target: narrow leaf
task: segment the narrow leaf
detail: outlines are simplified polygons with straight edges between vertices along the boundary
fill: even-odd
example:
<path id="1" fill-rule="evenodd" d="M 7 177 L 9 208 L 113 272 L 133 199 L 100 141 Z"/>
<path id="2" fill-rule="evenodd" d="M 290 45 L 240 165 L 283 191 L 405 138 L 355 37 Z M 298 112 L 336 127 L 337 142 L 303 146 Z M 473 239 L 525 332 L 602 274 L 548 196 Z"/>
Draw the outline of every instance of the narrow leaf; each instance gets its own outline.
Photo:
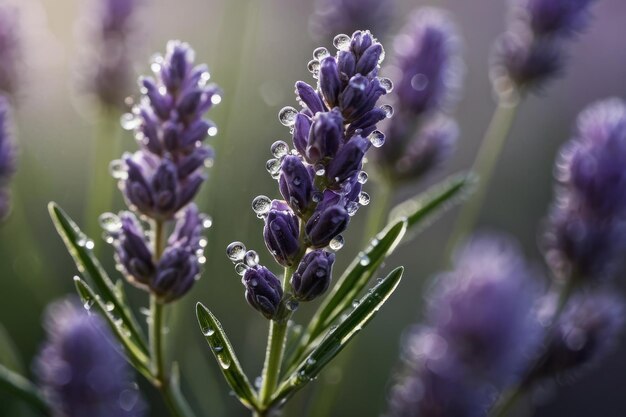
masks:
<path id="1" fill-rule="evenodd" d="M 18 349 L 10 335 L 2 324 L 0 322 L 0 363 L 10 369 L 19 372 L 23 372 L 24 368 L 22 359 Z"/>
<path id="2" fill-rule="evenodd" d="M 169 380 L 170 390 L 172 392 L 173 400 L 176 404 L 176 406 L 181 412 L 182 416 L 189 417 L 195 417 L 195 413 L 194 413 L 186 399 L 182 393 L 180 387 L 180 370 L 178 362 L 172 362 L 172 368 L 171 375 Z"/>
<path id="3" fill-rule="evenodd" d="M 214 315 L 201 303 L 197 303 L 196 307 L 197 317 L 200 328 L 216 359 L 224 376 L 231 388 L 243 404 L 250 409 L 257 410 L 259 409 L 255 390 L 250 383 L 242 368 L 228 339 L 220 323 Z"/>
<path id="4" fill-rule="evenodd" d="M 312 352 L 290 373 L 278 389 L 271 402 L 270 407 L 276 407 L 283 403 L 291 396 L 319 374 L 324 367 L 338 354 L 346 347 L 349 342 L 361 329 L 367 325 L 398 286 L 402 276 L 404 267 L 397 267 L 366 294 L 350 314 L 334 329 L 330 329 L 328 333 Z"/>
<path id="5" fill-rule="evenodd" d="M 366 249 L 358 254 L 339 279 L 332 290 L 320 306 L 303 335 L 298 346 L 290 356 L 289 364 L 291 368 L 299 362 L 312 341 L 325 331 L 352 303 L 366 286 L 382 262 L 395 248 L 401 240 L 407 228 L 406 220 L 399 220 L 378 234 L 370 243 Z"/>
<path id="6" fill-rule="evenodd" d="M 125 325 L 121 320 L 116 318 L 103 302 L 99 296 L 95 294 L 92 288 L 79 277 L 74 277 L 74 281 L 76 289 L 86 309 L 90 310 L 95 309 L 106 321 L 116 337 L 124 347 L 126 352 L 126 357 L 131 364 L 148 379 L 152 381 L 154 379 L 149 368 L 149 359 L 146 353 L 135 342 L 130 336 L 129 332 Z"/>
<path id="7" fill-rule="evenodd" d="M 0 364 L 0 389 L 8 392 L 13 396 L 22 400 L 37 409 L 42 413 L 47 416 L 51 415 L 51 411 L 40 390 L 31 382 L 20 374 L 12 371 Z"/>
<path id="8" fill-rule="evenodd" d="M 435 214 L 441 214 L 462 200 L 462 197 L 468 195 L 471 187 L 475 184 L 476 178 L 474 174 L 459 173 L 461 174 L 456 174 L 433 186 L 419 195 L 401 203 L 391 210 L 390 217 L 391 221 L 401 218 L 406 218 L 409 230 L 418 226 L 424 226 L 425 221 Z"/>
<path id="9" fill-rule="evenodd" d="M 57 231 L 62 238 L 79 271 L 84 277 L 92 282 L 105 304 L 111 304 L 130 332 L 136 343 L 141 347 L 144 352 L 148 351 L 145 339 L 132 313 L 123 301 L 124 297 L 121 288 L 115 285 L 92 252 L 92 243 L 71 218 L 54 202 L 50 202 L 48 206 L 49 212 Z"/>

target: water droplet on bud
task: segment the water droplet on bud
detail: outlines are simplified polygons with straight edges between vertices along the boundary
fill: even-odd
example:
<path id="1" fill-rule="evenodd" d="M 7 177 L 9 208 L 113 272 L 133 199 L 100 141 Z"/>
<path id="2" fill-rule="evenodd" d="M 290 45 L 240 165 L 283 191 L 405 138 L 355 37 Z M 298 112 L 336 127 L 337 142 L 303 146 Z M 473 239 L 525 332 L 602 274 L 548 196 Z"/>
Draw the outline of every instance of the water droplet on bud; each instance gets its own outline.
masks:
<path id="1" fill-rule="evenodd" d="M 329 56 L 330 56 L 330 54 L 328 50 L 324 47 L 317 47 L 313 52 L 313 58 L 319 61 Z"/>
<path id="2" fill-rule="evenodd" d="M 248 266 L 241 262 L 237 263 L 234 265 L 235 271 L 238 275 L 243 276 L 248 268 Z"/>
<path id="3" fill-rule="evenodd" d="M 296 116 L 299 112 L 294 108 L 290 106 L 285 106 L 287 107 L 284 107 L 280 110 L 278 115 L 280 123 L 284 125 L 285 126 L 293 126 L 295 123 Z"/>
<path id="4" fill-rule="evenodd" d="M 394 112 L 393 108 L 391 105 L 387 104 L 383 105 L 380 108 L 385 112 L 386 118 L 390 118 L 393 116 Z"/>
<path id="5" fill-rule="evenodd" d="M 345 34 L 338 34 L 333 40 L 333 45 L 339 50 L 348 50 L 350 46 L 351 41 L 351 37 Z"/>
<path id="6" fill-rule="evenodd" d="M 329 246 L 331 250 L 337 251 L 341 249 L 344 245 L 345 241 L 342 235 L 338 235 L 330 241 Z"/>
<path id="7" fill-rule="evenodd" d="M 129 113 L 125 113 L 120 117 L 120 121 L 121 127 L 125 130 L 132 130 L 137 128 L 141 125 L 141 121 L 135 114 Z"/>
<path id="8" fill-rule="evenodd" d="M 230 243 L 227 247 L 226 252 L 229 259 L 234 262 L 238 262 L 244 259 L 246 251 L 245 245 L 242 242 L 237 241 Z"/>
<path id="9" fill-rule="evenodd" d="M 346 205 L 346 209 L 349 216 L 354 216 L 357 212 L 359 208 L 359 204 L 357 202 L 351 201 Z"/>
<path id="10" fill-rule="evenodd" d="M 364 184 L 367 183 L 368 179 L 368 175 L 367 172 L 363 171 L 360 171 L 359 175 L 358 173 L 358 181 L 360 184 Z"/>
<path id="11" fill-rule="evenodd" d="M 103 230 L 108 233 L 117 233 L 122 227 L 122 223 L 119 217 L 113 213 L 107 212 L 99 216 L 99 223 Z"/>
<path id="12" fill-rule="evenodd" d="M 374 147 L 378 148 L 382 146 L 385 142 L 385 135 L 381 132 L 377 130 L 374 130 L 368 137 L 369 141 L 371 142 Z"/>
<path id="13" fill-rule="evenodd" d="M 369 194 L 363 191 L 359 193 L 359 204 L 363 205 L 364 206 L 369 204 L 370 202 L 370 198 Z"/>
<path id="14" fill-rule="evenodd" d="M 119 159 L 115 159 L 110 162 L 109 167 L 109 171 L 113 178 L 120 180 L 124 180 L 128 178 L 128 172 L 127 174 L 126 164 L 123 160 Z"/>
<path id="15" fill-rule="evenodd" d="M 250 267 L 254 267 L 258 265 L 259 261 L 259 256 L 257 252 L 253 250 L 248 250 L 250 251 L 247 251 L 244 257 L 244 261 L 246 265 Z"/>
<path id="16" fill-rule="evenodd" d="M 393 89 L 393 83 L 389 78 L 383 77 L 384 78 L 379 78 L 379 82 L 381 86 L 385 89 L 386 93 L 391 93 Z"/>
<path id="17" fill-rule="evenodd" d="M 266 214 L 270 210 L 271 206 L 271 200 L 268 196 L 260 195 L 253 199 L 252 203 L 252 207 L 253 211 L 258 215 L 256 216 L 262 216 Z"/>
<path id="18" fill-rule="evenodd" d="M 288 154 L 289 150 L 289 147 L 287 143 L 283 141 L 279 140 L 274 142 L 271 146 L 270 150 L 272 154 L 275 158 L 280 158 Z"/>

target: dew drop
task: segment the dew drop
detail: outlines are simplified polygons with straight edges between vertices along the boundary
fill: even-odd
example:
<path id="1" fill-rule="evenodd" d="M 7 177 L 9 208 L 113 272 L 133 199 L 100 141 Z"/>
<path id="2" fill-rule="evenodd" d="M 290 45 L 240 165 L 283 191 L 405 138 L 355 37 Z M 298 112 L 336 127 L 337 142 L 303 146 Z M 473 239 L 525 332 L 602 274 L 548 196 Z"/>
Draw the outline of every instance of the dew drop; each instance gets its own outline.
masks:
<path id="1" fill-rule="evenodd" d="M 137 128 L 141 125 L 141 121 L 135 114 L 129 113 L 125 113 L 120 117 L 120 121 L 121 127 L 125 130 L 132 130 Z"/>
<path id="2" fill-rule="evenodd" d="M 317 47 L 313 52 L 313 58 L 319 61 L 329 56 L 330 56 L 330 54 L 328 50 L 324 47 Z"/>
<path id="3" fill-rule="evenodd" d="M 213 94 L 211 97 L 211 103 L 215 105 L 221 103 L 222 99 L 221 95 L 217 94 Z"/>
<path id="4" fill-rule="evenodd" d="M 310 60 L 307 65 L 307 69 L 313 74 L 316 75 L 319 73 L 320 67 L 320 63 L 318 60 L 312 59 L 314 60 Z"/>
<path id="5" fill-rule="evenodd" d="M 363 191 L 359 193 L 359 204 L 363 205 L 364 206 L 369 204 L 370 202 L 370 198 L 369 194 Z"/>
<path id="6" fill-rule="evenodd" d="M 206 229 L 212 227 L 213 221 L 212 217 L 208 216 L 209 215 L 204 215 L 202 219 L 202 227 Z M 206 247 L 206 242 L 205 245 Z"/>
<path id="7" fill-rule="evenodd" d="M 115 309 L 115 305 L 111 302 L 106 302 L 105 305 L 105 309 L 107 312 L 111 312 Z"/>
<path id="8" fill-rule="evenodd" d="M 312 195 L 312 200 L 316 203 L 318 203 L 322 201 L 323 199 L 323 193 L 318 191 L 314 191 Z"/>
<path id="9" fill-rule="evenodd" d="M 268 213 L 271 207 L 271 200 L 268 196 L 260 195 L 253 199 L 252 204 L 252 209 L 259 217 Z"/>
<path id="10" fill-rule="evenodd" d="M 358 181 L 360 184 L 364 184 L 367 183 L 368 179 L 368 175 L 367 172 L 363 171 L 360 171 L 359 175 L 358 173 Z"/>
<path id="11" fill-rule="evenodd" d="M 412 88 L 417 91 L 423 91 L 428 85 L 429 81 L 427 76 L 423 74 L 420 73 L 413 76 L 410 83 Z"/>
<path id="12" fill-rule="evenodd" d="M 386 118 L 390 118 L 393 116 L 394 112 L 392 105 L 386 104 L 381 106 L 381 109 L 385 112 Z"/>
<path id="13" fill-rule="evenodd" d="M 315 174 L 318 176 L 322 176 L 326 173 L 325 168 L 323 164 L 316 164 L 314 168 L 315 170 Z"/>
<path id="14" fill-rule="evenodd" d="M 280 123 L 286 126 L 293 126 L 295 123 L 296 116 L 298 112 L 295 108 L 290 106 L 286 106 L 280 110 L 278 115 Z"/>
<path id="15" fill-rule="evenodd" d="M 93 305 L 95 301 L 92 299 L 88 299 L 90 300 L 85 301 L 83 305 L 84 308 L 89 311 Z"/>
<path id="16" fill-rule="evenodd" d="M 362 252 L 360 252 L 358 256 L 359 258 L 359 263 L 361 266 L 365 266 L 369 265 L 371 261 L 369 257 L 366 253 Z"/>
<path id="17" fill-rule="evenodd" d="M 279 159 L 269 159 L 266 163 L 266 169 L 273 177 L 279 174 L 281 163 Z"/>
<path id="18" fill-rule="evenodd" d="M 359 306 L 360 302 L 360 301 L 356 299 L 352 301 L 352 307 L 355 308 Z"/>
<path id="19" fill-rule="evenodd" d="M 235 264 L 235 271 L 238 275 L 243 276 L 248 268 L 248 266 L 242 262 L 240 262 Z"/>
<path id="20" fill-rule="evenodd" d="M 203 334 L 208 337 L 213 335 L 214 333 L 215 335 L 215 330 L 211 327 L 207 327 L 203 329 Z"/>
<path id="21" fill-rule="evenodd" d="M 379 56 L 378 62 L 379 64 L 383 62 L 386 56 L 384 48 L 383 48 L 381 44 L 381 52 Z"/>
<path id="22" fill-rule="evenodd" d="M 339 50 L 348 50 L 350 46 L 351 41 L 351 37 L 345 34 L 339 34 L 333 38 L 333 45 Z"/>
<path id="23" fill-rule="evenodd" d="M 359 204 L 357 202 L 351 201 L 346 206 L 346 210 L 349 216 L 354 216 L 357 212 L 359 208 Z"/>
<path id="24" fill-rule="evenodd" d="M 200 75 L 200 78 L 199 82 L 200 86 L 204 86 L 210 80 L 211 76 L 209 72 L 207 70 Z"/>
<path id="25" fill-rule="evenodd" d="M 113 213 L 107 212 L 99 216 L 99 223 L 103 230 L 108 233 L 117 233 L 122 227 L 122 223 L 119 217 Z"/>
<path id="26" fill-rule="evenodd" d="M 228 370 L 231 364 L 230 360 L 224 355 L 219 355 L 218 358 L 218 360 L 223 370 Z"/>
<path id="27" fill-rule="evenodd" d="M 315 364 L 316 362 L 315 358 L 309 357 L 306 362 L 307 365 L 311 365 L 310 366 Z"/>
<path id="28" fill-rule="evenodd" d="M 109 167 L 109 171 L 113 178 L 120 180 L 126 180 L 128 177 L 128 173 L 126 167 L 126 163 L 121 159 L 115 159 L 110 162 Z"/>
<path id="29" fill-rule="evenodd" d="M 223 351 L 223 347 L 220 345 L 214 345 L 213 347 L 212 345 L 212 350 L 216 353 L 218 354 Z"/>
<path id="30" fill-rule="evenodd" d="M 244 259 L 246 251 L 245 245 L 242 242 L 237 241 L 230 243 L 227 247 L 226 252 L 229 259 L 234 262 L 238 262 Z"/>
<path id="31" fill-rule="evenodd" d="M 218 128 L 216 126 L 212 126 L 208 128 L 207 133 L 210 137 L 216 136 L 218 132 Z"/>
<path id="32" fill-rule="evenodd" d="M 383 77 L 384 78 L 379 78 L 379 82 L 381 86 L 385 89 L 386 93 L 391 93 L 393 90 L 393 83 L 389 78 Z"/>
<path id="33" fill-rule="evenodd" d="M 245 253 L 244 260 L 245 264 L 250 267 L 254 267 L 258 265 L 259 261 L 259 256 L 257 252 L 253 250 L 250 250 Z"/>
<path id="34" fill-rule="evenodd" d="M 341 249 L 344 245 L 344 239 L 342 235 L 338 235 L 330 241 L 329 246 L 331 250 L 337 251 Z"/>
<path id="35" fill-rule="evenodd" d="M 283 141 L 279 140 L 277 141 L 276 141 L 271 145 L 270 150 L 272 154 L 275 158 L 280 158 L 288 154 L 289 150 L 289 147 L 287 143 Z"/>
<path id="36" fill-rule="evenodd" d="M 295 311 L 297 310 L 299 306 L 299 302 L 298 301 L 294 299 L 291 299 L 287 301 L 285 305 L 288 310 L 291 311 Z"/>
<path id="37" fill-rule="evenodd" d="M 378 148 L 384 145 L 385 141 L 385 135 L 381 132 L 377 130 L 374 130 L 368 137 L 369 140 L 374 147 Z M 384 109 L 387 114 L 389 114 L 386 109 Z M 391 114 L 393 114 L 393 111 L 391 111 Z M 388 116 L 386 117 L 390 117 L 392 116 Z"/>

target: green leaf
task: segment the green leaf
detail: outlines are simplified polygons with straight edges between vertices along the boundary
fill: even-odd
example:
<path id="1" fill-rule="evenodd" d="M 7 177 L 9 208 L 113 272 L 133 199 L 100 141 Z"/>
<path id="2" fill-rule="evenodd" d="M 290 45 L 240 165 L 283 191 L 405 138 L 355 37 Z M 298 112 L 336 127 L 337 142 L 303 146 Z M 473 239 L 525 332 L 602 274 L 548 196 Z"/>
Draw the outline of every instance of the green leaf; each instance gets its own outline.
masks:
<path id="1" fill-rule="evenodd" d="M 397 287 L 402 277 L 404 267 L 397 267 L 387 277 L 383 279 L 362 298 L 351 313 L 335 328 L 331 328 L 319 345 L 299 364 L 293 372 L 288 375 L 271 400 L 270 407 L 275 407 L 281 404 L 310 381 L 315 378 L 330 361 L 345 348 L 351 339 L 368 324 L 391 295 Z"/>
<path id="2" fill-rule="evenodd" d="M 94 285 L 104 304 L 112 306 L 116 313 L 123 322 L 135 342 L 145 352 L 149 351 L 145 339 L 132 313 L 124 301 L 124 295 L 121 287 L 115 285 L 92 252 L 93 242 L 83 233 L 72 219 L 54 202 L 50 202 L 48 206 L 49 212 L 57 231 L 62 238 L 78 269 L 84 278 L 90 280 Z"/>
<path id="3" fill-rule="evenodd" d="M 256 393 L 244 372 L 226 335 L 226 334 L 217 318 L 201 303 L 197 303 L 196 307 L 197 317 L 200 328 L 218 363 L 221 371 L 230 386 L 241 402 L 247 407 L 254 410 L 259 410 Z"/>
<path id="4" fill-rule="evenodd" d="M 0 324 L 0 363 L 8 368 L 17 372 L 24 373 L 24 368 L 20 353 L 11 337 L 2 324 Z"/>
<path id="5" fill-rule="evenodd" d="M 373 239 L 365 250 L 359 253 L 339 279 L 329 294 L 318 309 L 302 337 L 299 344 L 290 356 L 289 369 L 296 365 L 311 347 L 310 344 L 332 324 L 353 302 L 365 287 L 380 265 L 384 260 L 395 248 L 401 240 L 407 228 L 407 221 L 399 220 L 388 226 Z"/>
<path id="6" fill-rule="evenodd" d="M 21 375 L 8 369 L 4 366 L 0 364 L 0 389 L 8 392 L 13 396 L 22 400 L 37 409 L 46 416 L 51 415 L 51 411 L 41 392 L 36 385 Z"/>
<path id="7" fill-rule="evenodd" d="M 468 195 L 471 190 L 467 190 L 476 183 L 476 176 L 473 174 L 460 173 L 451 176 L 415 197 L 401 203 L 392 209 L 390 213 L 390 217 L 391 221 L 402 218 L 406 218 L 409 230 L 418 226 L 423 226 L 426 220 L 430 219 L 432 215 L 441 214 L 462 200 L 464 196 Z"/>
<path id="8" fill-rule="evenodd" d="M 173 404 L 170 406 L 181 411 L 181 416 L 191 417 L 195 417 L 194 413 L 186 399 L 182 393 L 180 387 L 180 370 L 178 362 L 172 362 L 172 368 L 171 375 L 169 379 L 170 392 L 172 393 L 172 398 Z M 167 398 L 166 401 L 170 401 Z"/>
<path id="9" fill-rule="evenodd" d="M 85 281 L 76 276 L 74 279 L 76 289 L 86 309 L 90 311 L 96 310 L 102 316 L 103 316 L 114 334 L 124 347 L 126 352 L 126 356 L 129 362 L 151 382 L 154 378 L 149 367 L 150 362 L 146 352 L 139 346 L 135 343 L 134 339 L 130 337 L 130 333 L 124 323 L 124 322 L 114 316 L 107 306 L 102 300 Z"/>

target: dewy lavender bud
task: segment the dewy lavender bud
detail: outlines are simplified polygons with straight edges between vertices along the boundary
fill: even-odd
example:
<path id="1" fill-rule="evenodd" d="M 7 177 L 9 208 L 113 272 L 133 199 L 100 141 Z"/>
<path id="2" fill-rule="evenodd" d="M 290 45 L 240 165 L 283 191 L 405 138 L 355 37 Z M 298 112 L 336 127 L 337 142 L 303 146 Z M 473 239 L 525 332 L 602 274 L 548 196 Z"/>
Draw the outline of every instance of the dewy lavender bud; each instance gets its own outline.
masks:
<path id="1" fill-rule="evenodd" d="M 268 319 L 275 319 L 277 315 L 282 298 L 283 292 L 280 281 L 273 273 L 263 266 L 255 266 L 247 269 L 243 275 L 242 282 L 246 288 L 245 297 L 250 305 Z"/>
<path id="2" fill-rule="evenodd" d="M 19 34 L 19 18 L 17 10 L 11 6 L 4 4 L 0 6 L 0 92 L 8 96 L 14 96 L 18 89 L 20 69 L 19 64 L 21 53 L 21 44 Z"/>
<path id="3" fill-rule="evenodd" d="M 349 214 L 344 206 L 339 201 L 335 204 L 325 204 L 323 201 L 318 207 L 307 223 L 305 228 L 311 247 L 316 248 L 322 248 L 328 245 L 330 241 L 341 233 L 346 229 L 349 222 Z"/>
<path id="4" fill-rule="evenodd" d="M 309 20 L 309 33 L 317 40 L 321 40 L 339 33 L 350 33 L 365 28 L 384 37 L 390 26 L 392 20 L 395 0 L 317 0 L 315 4 L 315 10 Z"/>
<path id="5" fill-rule="evenodd" d="M 335 254 L 322 250 L 315 250 L 306 254 L 301 261 L 296 271 L 291 278 L 291 283 L 295 298 L 301 301 L 310 301 L 318 297 L 326 292 L 330 284 L 332 277 L 332 268 L 335 258 Z"/>
<path id="6" fill-rule="evenodd" d="M 113 238 L 116 260 L 122 267 L 129 282 L 141 288 L 149 288 L 152 283 L 156 269 L 153 260 L 153 255 L 149 247 L 149 243 L 142 227 L 135 215 L 129 212 L 122 212 L 119 217 L 120 224 L 119 230 L 112 232 L 111 237 Z"/>
<path id="7" fill-rule="evenodd" d="M 497 91 L 511 83 L 517 89 L 526 89 L 541 86 L 560 73 L 564 63 L 564 42 L 573 38 L 574 34 L 585 29 L 589 19 L 590 9 L 594 0 L 515 0 L 508 29 L 495 44 L 492 59 L 492 80 Z"/>
<path id="8" fill-rule="evenodd" d="M 592 105 L 582 112 L 578 120 L 578 129 L 576 137 L 563 147 L 556 171 L 558 184 L 556 200 L 552 207 L 545 236 L 545 254 L 549 264 L 559 277 L 580 280 L 596 280 L 610 277 L 615 274 L 623 263 L 622 254 L 626 247 L 626 199 L 623 190 L 626 185 L 626 174 L 623 168 L 626 163 L 626 104 L 618 99 L 610 99 Z"/>
<path id="9" fill-rule="evenodd" d="M 145 415 L 145 405 L 132 379 L 132 373 L 126 361 L 120 354 L 109 328 L 98 315 L 90 315 L 77 303 L 65 300 L 55 303 L 48 307 L 45 320 L 47 340 L 36 360 L 34 367 L 44 393 L 53 411 L 53 417 L 139 417 Z"/>
<path id="10" fill-rule="evenodd" d="M 311 201 L 313 189 L 313 181 L 311 177 L 311 173 L 303 163 L 298 156 L 292 155 L 288 155 L 283 158 L 281 169 L 281 175 L 279 181 L 279 188 L 282 195 L 293 210 L 299 213 L 303 213 L 308 207 Z"/>
<path id="11" fill-rule="evenodd" d="M 575 295 L 570 299 L 555 325 L 552 328 L 544 352 L 538 360 L 538 364 L 528 378 L 528 383 L 547 377 L 555 377 L 581 370 L 595 364 L 606 356 L 614 346 L 624 326 L 624 319 L 625 305 L 623 299 L 607 292 L 583 292 Z M 548 297 L 545 308 L 549 315 L 553 312 L 557 296 Z"/>
<path id="12" fill-rule="evenodd" d="M 265 224 L 263 234 L 266 246 L 278 263 L 284 266 L 291 266 L 295 257 L 300 251 L 298 221 L 296 216 L 285 202 L 278 200 L 274 200 L 268 213 L 265 219 Z"/>
<path id="13" fill-rule="evenodd" d="M 10 125 L 11 121 L 11 115 L 9 102 L 4 96 L 0 95 L 0 219 L 4 218 L 8 213 L 10 209 L 9 195 L 8 188 L 8 184 L 15 171 L 15 164 L 16 152 L 12 129 Z"/>
<path id="14" fill-rule="evenodd" d="M 343 119 L 338 109 L 334 109 L 329 112 L 321 112 L 316 114 L 313 118 L 307 143 L 305 154 L 307 162 L 314 164 L 328 158 L 333 158 L 336 154 L 342 142 L 343 130 Z"/>
<path id="15" fill-rule="evenodd" d="M 151 290 L 158 296 L 160 302 L 165 303 L 171 302 L 185 295 L 191 288 L 200 275 L 200 265 L 196 253 L 189 247 L 185 245 L 174 245 L 166 248 L 157 266 L 157 271 L 151 286 Z"/>

